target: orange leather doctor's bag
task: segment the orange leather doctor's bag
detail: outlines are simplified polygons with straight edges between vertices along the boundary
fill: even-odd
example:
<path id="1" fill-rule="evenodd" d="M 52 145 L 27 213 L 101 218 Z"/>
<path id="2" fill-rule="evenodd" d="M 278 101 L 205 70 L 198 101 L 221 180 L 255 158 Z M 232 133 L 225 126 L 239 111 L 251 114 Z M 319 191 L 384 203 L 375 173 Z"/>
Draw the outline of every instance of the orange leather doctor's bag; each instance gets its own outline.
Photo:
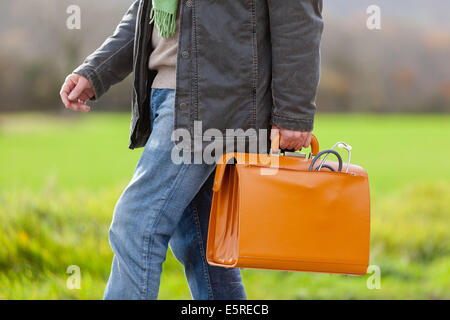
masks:
<path id="1" fill-rule="evenodd" d="M 350 163 L 351 146 L 339 141 L 333 148 L 319 152 L 319 143 L 313 134 L 311 145 L 311 152 L 308 157 L 304 153 L 294 152 L 281 153 L 278 147 L 279 137 L 272 140 L 272 154 L 228 153 L 222 156 L 222 161 L 217 166 L 213 189 L 214 193 L 210 218 L 207 246 L 207 260 L 209 264 L 224 267 L 237 267 L 364 275 L 369 263 L 370 219 L 370 200 L 368 174 L 362 167 Z M 348 162 L 344 164 L 339 153 L 334 150 L 336 146 L 346 149 L 348 153 Z M 325 160 L 330 155 L 339 161 Z"/>

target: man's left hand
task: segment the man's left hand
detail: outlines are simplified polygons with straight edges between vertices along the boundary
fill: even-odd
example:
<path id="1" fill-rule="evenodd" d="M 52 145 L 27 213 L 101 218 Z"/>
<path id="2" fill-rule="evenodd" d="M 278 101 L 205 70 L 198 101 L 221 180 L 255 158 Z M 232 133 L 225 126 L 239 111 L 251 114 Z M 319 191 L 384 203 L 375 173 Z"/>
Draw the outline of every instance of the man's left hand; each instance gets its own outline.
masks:
<path id="1" fill-rule="evenodd" d="M 281 149 L 286 149 L 301 150 L 302 148 L 306 148 L 310 146 L 311 141 L 311 137 L 312 131 L 298 131 L 280 128 L 280 127 L 273 125 L 272 127 L 270 139 L 271 137 L 271 141 L 278 132 L 280 137 L 280 142 L 279 144 Z"/>

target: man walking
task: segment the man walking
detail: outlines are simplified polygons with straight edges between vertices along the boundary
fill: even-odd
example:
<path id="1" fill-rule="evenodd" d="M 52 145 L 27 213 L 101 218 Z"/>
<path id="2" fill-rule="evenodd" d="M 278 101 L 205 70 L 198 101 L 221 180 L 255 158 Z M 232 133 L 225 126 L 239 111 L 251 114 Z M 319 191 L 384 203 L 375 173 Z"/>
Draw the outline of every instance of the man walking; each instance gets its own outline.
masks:
<path id="1" fill-rule="evenodd" d="M 111 272 L 104 295 L 104 299 L 157 299 L 161 273 L 168 246 L 183 265 L 193 299 L 246 299 L 239 269 L 212 267 L 206 262 L 205 253 L 215 165 L 206 163 L 196 164 L 187 163 L 175 164 L 171 157 L 174 144 L 171 138 L 174 129 L 185 129 L 194 138 L 199 135 L 207 142 L 212 138 L 208 134 L 211 129 L 224 134 L 220 143 L 234 146 L 241 137 L 225 135 L 228 129 L 255 132 L 272 128 L 272 132 L 279 131 L 281 135 L 280 146 L 285 149 L 299 149 L 309 147 L 315 112 L 315 97 L 319 79 L 320 54 L 319 49 L 323 26 L 321 14 L 323 0 L 240 0 L 226 1 L 204 0 L 138 0 L 133 3 L 113 34 L 67 78 L 61 90 L 61 98 L 66 108 L 81 111 L 90 111 L 86 101 L 98 99 L 114 84 L 122 80 L 133 71 L 134 77 L 129 149 L 144 148 L 131 180 L 121 195 L 115 207 L 109 237 L 114 254 Z M 262 136 L 249 134 L 245 139 L 256 141 Z M 201 132 L 196 131 L 194 125 L 201 121 Z"/>

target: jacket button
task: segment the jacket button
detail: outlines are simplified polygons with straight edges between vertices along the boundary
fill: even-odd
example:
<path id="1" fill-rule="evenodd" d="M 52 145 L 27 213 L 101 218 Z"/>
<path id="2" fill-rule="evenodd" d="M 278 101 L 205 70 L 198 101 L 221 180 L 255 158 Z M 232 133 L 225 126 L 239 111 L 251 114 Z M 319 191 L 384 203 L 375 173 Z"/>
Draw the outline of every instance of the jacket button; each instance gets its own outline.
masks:
<path id="1" fill-rule="evenodd" d="M 179 106 L 180 110 L 186 110 L 187 108 L 187 104 L 185 103 L 180 103 Z"/>
<path id="2" fill-rule="evenodd" d="M 185 3 L 186 6 L 188 7 L 192 7 L 193 3 L 192 0 L 187 0 Z"/>
<path id="3" fill-rule="evenodd" d="M 182 51 L 182 57 L 185 59 L 189 58 L 190 55 L 188 51 Z"/>

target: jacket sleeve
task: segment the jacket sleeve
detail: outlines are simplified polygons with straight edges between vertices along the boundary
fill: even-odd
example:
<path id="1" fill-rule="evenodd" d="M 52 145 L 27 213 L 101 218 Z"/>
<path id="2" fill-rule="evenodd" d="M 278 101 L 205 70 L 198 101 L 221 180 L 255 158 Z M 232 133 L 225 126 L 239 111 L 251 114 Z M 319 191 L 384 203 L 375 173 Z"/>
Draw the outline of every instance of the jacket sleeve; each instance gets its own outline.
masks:
<path id="1" fill-rule="evenodd" d="M 131 6 L 121 20 L 113 34 L 93 53 L 87 57 L 83 64 L 76 68 L 73 72 L 81 75 L 85 77 L 90 81 L 94 88 L 95 96 L 90 100 L 95 100 L 107 92 L 110 87 L 126 78 L 131 73 L 133 66 L 133 52 L 137 15 L 140 4 L 140 0 L 136 0 Z"/>
<path id="2" fill-rule="evenodd" d="M 303 131 L 312 131 L 316 109 L 315 100 L 320 74 L 320 44 L 323 30 L 322 9 L 322 0 L 267 0 L 269 9 L 272 50 L 272 93 L 273 97 L 272 124 L 287 129 Z"/>

